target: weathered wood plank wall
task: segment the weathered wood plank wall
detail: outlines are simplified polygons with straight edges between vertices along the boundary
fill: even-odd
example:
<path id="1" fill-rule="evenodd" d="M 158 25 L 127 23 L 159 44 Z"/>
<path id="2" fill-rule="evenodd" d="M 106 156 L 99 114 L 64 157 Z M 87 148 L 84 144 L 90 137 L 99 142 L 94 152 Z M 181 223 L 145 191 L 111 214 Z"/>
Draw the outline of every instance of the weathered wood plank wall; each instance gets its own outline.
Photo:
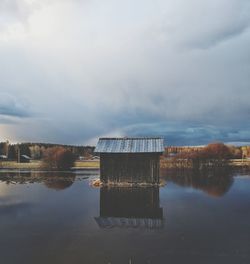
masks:
<path id="1" fill-rule="evenodd" d="M 100 156 L 100 167 L 101 181 L 104 183 L 146 183 L 157 184 L 159 183 L 160 155 L 157 153 L 120 153 L 116 154 L 108 153 L 102 153 Z"/>

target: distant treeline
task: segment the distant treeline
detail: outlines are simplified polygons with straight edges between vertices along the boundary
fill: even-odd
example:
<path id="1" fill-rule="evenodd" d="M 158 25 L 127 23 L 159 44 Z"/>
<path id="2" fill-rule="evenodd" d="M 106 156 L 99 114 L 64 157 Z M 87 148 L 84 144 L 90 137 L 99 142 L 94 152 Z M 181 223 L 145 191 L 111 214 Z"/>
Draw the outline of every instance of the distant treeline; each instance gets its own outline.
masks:
<path id="1" fill-rule="evenodd" d="M 161 164 L 162 168 L 192 168 L 196 169 L 215 168 L 219 168 L 229 166 L 231 166 L 231 160 L 244 159 L 250 157 L 250 146 L 239 147 L 233 146 L 229 146 L 219 142 L 211 143 L 206 146 L 200 147 L 170 147 L 166 148 L 164 153 L 165 159 L 162 159 Z"/>
<path id="2" fill-rule="evenodd" d="M 219 143 L 213 143 L 209 144 L 210 148 L 214 149 L 215 152 L 219 150 L 221 151 L 228 156 L 233 159 L 237 159 L 246 158 L 250 157 L 250 146 L 239 146 L 225 145 L 222 143 L 217 142 Z M 205 151 L 203 150 L 207 150 L 207 146 L 169 146 L 165 148 L 165 151 L 164 156 L 166 157 L 177 156 L 175 155 L 182 157 L 188 157 L 191 155 L 203 152 Z"/>
<path id="3" fill-rule="evenodd" d="M 36 159 L 38 160 L 43 158 L 45 153 L 47 149 L 55 147 L 60 147 L 70 151 L 74 154 L 77 159 L 80 156 L 86 157 L 90 157 L 93 155 L 94 147 L 92 146 L 82 146 L 64 145 L 60 144 L 38 143 L 27 143 L 11 144 L 7 141 L 5 142 L 0 142 L 0 155 L 4 155 L 5 156 L 10 160 L 17 160 L 19 154 L 20 155 L 26 155 L 32 158 L 32 159 Z"/>
<path id="4" fill-rule="evenodd" d="M 217 156 L 219 152 L 222 158 L 238 159 L 250 157 L 250 146 L 242 146 L 238 147 L 234 146 L 227 146 L 221 143 L 214 143 L 207 146 L 169 146 L 165 148 L 164 156 L 167 158 L 184 159 L 201 159 L 208 158 L 208 153 L 210 160 L 214 155 Z M 94 146 L 79 146 L 58 144 L 42 143 L 24 143 L 12 144 L 7 141 L 5 142 L 0 142 L 0 155 L 4 155 L 10 160 L 17 160 L 17 155 L 26 155 L 34 159 L 43 159 L 44 155 L 49 148 L 57 147 L 61 147 L 72 152 L 75 156 L 77 158 L 81 156 L 87 158 L 93 156 L 94 152 Z"/>

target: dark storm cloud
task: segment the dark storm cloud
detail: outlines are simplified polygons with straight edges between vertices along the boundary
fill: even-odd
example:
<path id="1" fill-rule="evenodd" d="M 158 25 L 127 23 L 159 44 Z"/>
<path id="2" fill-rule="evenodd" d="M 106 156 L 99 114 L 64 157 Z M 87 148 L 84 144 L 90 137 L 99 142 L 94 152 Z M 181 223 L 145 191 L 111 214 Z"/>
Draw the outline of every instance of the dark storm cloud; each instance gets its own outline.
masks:
<path id="1" fill-rule="evenodd" d="M 250 142 L 250 125 L 246 124 L 245 126 L 236 128 L 221 126 L 216 126 L 186 122 L 165 122 L 163 123 L 153 123 L 135 124 L 131 126 L 124 128 L 126 135 L 140 136 L 155 135 L 165 138 L 165 144 L 170 145 L 200 145 L 207 144 L 211 142 L 238 142 L 236 141 L 245 142 Z"/>

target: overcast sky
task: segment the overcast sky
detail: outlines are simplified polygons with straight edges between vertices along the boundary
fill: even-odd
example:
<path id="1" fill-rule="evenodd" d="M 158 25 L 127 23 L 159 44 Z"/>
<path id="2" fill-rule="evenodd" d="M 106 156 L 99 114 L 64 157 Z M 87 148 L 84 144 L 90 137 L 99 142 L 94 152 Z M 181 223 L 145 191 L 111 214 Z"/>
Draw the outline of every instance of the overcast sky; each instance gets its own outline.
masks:
<path id="1" fill-rule="evenodd" d="M 160 135 L 165 137 L 168 145 L 197 145 L 219 140 L 225 142 L 250 141 L 250 0 L 105 0 L 0 0 L 0 140 L 67 143 L 74 144 L 94 144 L 98 136 L 131 136 Z"/>

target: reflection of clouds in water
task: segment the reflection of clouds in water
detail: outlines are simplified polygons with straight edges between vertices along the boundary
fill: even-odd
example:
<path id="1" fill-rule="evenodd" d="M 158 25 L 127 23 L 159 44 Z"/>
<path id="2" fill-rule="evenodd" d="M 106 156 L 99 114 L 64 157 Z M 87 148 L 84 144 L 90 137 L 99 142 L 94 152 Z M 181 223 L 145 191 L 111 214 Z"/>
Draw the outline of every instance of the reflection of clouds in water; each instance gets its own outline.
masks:
<path id="1" fill-rule="evenodd" d="M 237 177 L 234 177 L 234 189 L 240 192 L 244 192 L 248 193 L 250 188 L 250 179 L 249 175 L 237 175 Z"/>
<path id="2" fill-rule="evenodd" d="M 0 200 L 0 208 L 11 206 L 17 206 L 23 203 L 21 200 L 15 200 L 14 198 L 10 197 L 9 198 L 5 197 L 1 197 Z"/>
<path id="3" fill-rule="evenodd" d="M 27 208 L 29 207 L 29 204 L 19 197 L 14 194 L 13 189 L 13 185 L 9 185 L 4 182 L 0 182 L 0 214 L 2 219 L 5 216 L 10 216 L 14 218 L 20 216 L 20 215 L 25 213 Z"/>
<path id="4" fill-rule="evenodd" d="M 6 184 L 5 182 L 0 182 L 0 214 L 1 214 L 9 210 L 15 210 L 15 208 L 22 207 L 24 203 L 21 199 L 16 197 L 12 195 L 11 190 L 11 186 Z"/>
<path id="5" fill-rule="evenodd" d="M 27 203 L 25 203 L 21 200 L 17 200 L 10 198 L 0 198 L 0 212 L 1 212 L 7 208 L 11 208 L 22 207 L 22 206 Z"/>
<path id="6" fill-rule="evenodd" d="M 68 188 L 73 184 L 75 179 L 75 175 L 71 173 L 61 173 L 29 172 L 25 172 L 17 173 L 9 172 L 1 174 L 0 191 L 0 212 L 1 218 L 6 217 L 4 218 L 20 219 L 23 215 L 28 214 L 31 209 L 32 211 L 32 205 L 39 203 L 43 199 L 44 195 L 48 196 L 49 189 L 62 190 Z M 31 186 L 33 191 L 29 191 Z"/>
<path id="7" fill-rule="evenodd" d="M 9 193 L 9 189 L 5 182 L 0 182 L 0 197 L 3 196 L 7 195 Z"/>
<path id="8" fill-rule="evenodd" d="M 14 197 L 0 197 L 0 211 L 1 219 L 3 219 L 3 217 L 10 217 L 10 216 L 14 219 L 23 215 L 27 213 L 27 211 L 30 207 L 30 204 Z"/>

